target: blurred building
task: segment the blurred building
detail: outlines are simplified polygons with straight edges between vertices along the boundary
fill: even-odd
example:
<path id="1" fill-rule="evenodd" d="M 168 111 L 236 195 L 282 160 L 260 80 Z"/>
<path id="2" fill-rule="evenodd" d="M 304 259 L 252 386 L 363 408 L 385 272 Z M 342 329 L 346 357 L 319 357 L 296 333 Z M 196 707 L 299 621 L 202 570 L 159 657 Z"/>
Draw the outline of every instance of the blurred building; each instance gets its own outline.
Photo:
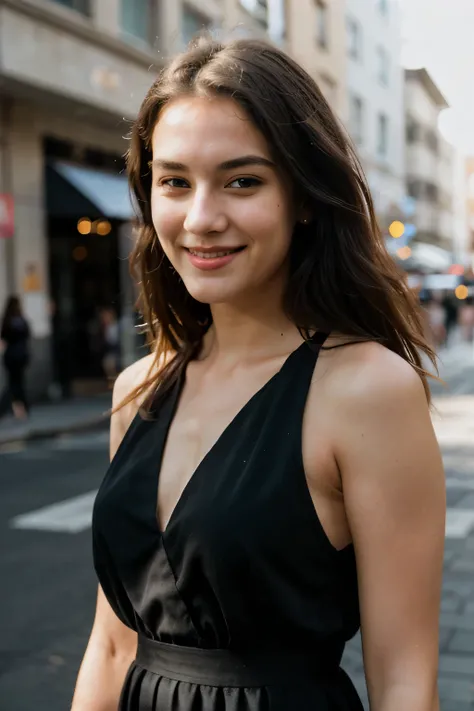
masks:
<path id="1" fill-rule="evenodd" d="M 346 0 L 345 34 L 346 38 L 348 107 L 347 125 L 364 167 L 371 189 L 379 222 L 386 233 L 392 220 L 400 216 L 405 192 L 405 154 L 404 77 L 401 65 L 401 21 L 399 3 L 394 0 Z"/>
<path id="2" fill-rule="evenodd" d="M 308 72 L 317 82 L 333 109 L 344 120 L 347 112 L 345 28 L 344 0 L 288 0 L 286 12 L 287 19 L 286 42 L 286 49 Z"/>
<path id="3" fill-rule="evenodd" d="M 416 231 L 410 246 L 411 250 L 410 265 L 416 265 L 429 271 L 444 272 L 453 261 L 454 243 L 454 205 L 453 201 L 455 152 L 453 148 L 442 136 L 438 127 L 439 112 L 448 107 L 448 103 L 425 68 L 405 71 L 406 142 L 407 192 L 414 201 L 415 210 L 412 218 Z"/>
<path id="4" fill-rule="evenodd" d="M 157 68 L 157 54 L 152 48 L 163 21 L 157 8 L 146 2 L 113 0 L 0 0 L 0 127 L 1 149 L 0 193 L 12 195 L 15 214 L 14 234 L 2 242 L 0 264 L 0 303 L 10 291 L 21 295 L 34 335 L 31 386 L 38 395 L 49 382 L 55 356 L 67 377 L 88 379 L 100 372 L 100 360 L 94 355 L 93 336 L 98 306 L 112 305 L 122 311 L 117 299 L 120 281 L 118 257 L 122 230 L 132 216 L 126 180 L 122 172 L 128 125 Z M 78 231 L 78 220 L 86 218 Z"/>

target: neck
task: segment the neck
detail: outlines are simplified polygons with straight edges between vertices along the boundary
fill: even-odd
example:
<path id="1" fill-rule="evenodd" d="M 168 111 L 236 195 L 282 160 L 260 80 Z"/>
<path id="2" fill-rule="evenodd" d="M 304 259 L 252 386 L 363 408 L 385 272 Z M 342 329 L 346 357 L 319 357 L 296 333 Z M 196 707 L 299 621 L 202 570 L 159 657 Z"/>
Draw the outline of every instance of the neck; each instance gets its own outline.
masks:
<path id="1" fill-rule="evenodd" d="M 250 356 L 260 358 L 285 355 L 299 345 L 302 339 L 295 325 L 288 319 L 283 310 L 281 293 L 275 293 L 272 289 L 272 293 L 254 294 L 250 297 L 237 303 L 216 304 L 211 307 L 213 325 L 204 338 L 201 358 L 211 357 L 230 366 L 234 363 L 242 363 Z"/>

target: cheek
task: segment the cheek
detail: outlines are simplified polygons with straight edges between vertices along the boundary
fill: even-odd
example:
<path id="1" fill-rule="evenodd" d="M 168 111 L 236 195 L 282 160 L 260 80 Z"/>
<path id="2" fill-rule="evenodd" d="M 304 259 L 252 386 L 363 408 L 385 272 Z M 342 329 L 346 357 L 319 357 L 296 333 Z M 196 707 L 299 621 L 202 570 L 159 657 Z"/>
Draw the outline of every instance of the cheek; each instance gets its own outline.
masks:
<path id="1" fill-rule="evenodd" d="M 180 211 L 178 211 L 171 201 L 164 200 L 156 197 L 152 202 L 152 219 L 155 230 L 161 242 L 173 242 L 179 235 L 183 226 L 184 218 Z"/>
<path id="2" fill-rule="evenodd" d="M 266 246 L 270 242 L 276 251 L 284 250 L 288 248 L 291 241 L 294 225 L 293 217 L 287 205 L 284 200 L 269 199 L 249 206 L 245 211 L 241 211 L 240 216 L 241 224 L 245 220 L 245 229 L 251 237 L 254 242 Z"/>

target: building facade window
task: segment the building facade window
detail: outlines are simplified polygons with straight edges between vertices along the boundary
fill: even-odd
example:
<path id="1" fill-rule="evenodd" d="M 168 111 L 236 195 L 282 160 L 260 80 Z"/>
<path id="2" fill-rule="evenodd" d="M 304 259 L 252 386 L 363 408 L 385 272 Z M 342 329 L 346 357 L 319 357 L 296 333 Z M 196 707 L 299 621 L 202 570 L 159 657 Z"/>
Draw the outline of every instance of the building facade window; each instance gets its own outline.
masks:
<path id="1" fill-rule="evenodd" d="M 389 0 L 378 0 L 378 6 L 380 11 L 382 15 L 387 15 L 389 10 Z"/>
<path id="2" fill-rule="evenodd" d="M 389 56 L 387 52 L 383 47 L 379 46 L 377 49 L 377 51 L 378 81 L 386 87 L 389 83 L 390 65 Z"/>
<path id="3" fill-rule="evenodd" d="M 327 49 L 329 45 L 329 12 L 328 7 L 323 0 L 316 0 L 316 40 L 318 45 L 323 49 Z"/>
<path id="4" fill-rule="evenodd" d="M 443 196 L 438 185 L 429 181 L 418 179 L 412 179 L 407 181 L 407 191 L 410 196 L 416 199 L 432 203 L 441 203 L 443 199 Z M 447 202 L 450 202 L 449 197 Z"/>
<path id="5" fill-rule="evenodd" d="M 426 182 L 425 187 L 425 193 L 426 199 L 430 202 L 434 203 L 438 202 L 439 196 L 439 190 L 436 184 L 430 182 Z"/>
<path id="6" fill-rule="evenodd" d="M 408 117 L 406 127 L 406 137 L 407 143 L 412 144 L 420 141 L 421 135 L 421 128 L 420 124 L 413 119 Z"/>
<path id="7" fill-rule="evenodd" d="M 89 15 L 90 11 L 90 4 L 89 0 L 51 0 L 55 3 L 69 8 L 78 12 L 85 15 Z"/>
<path id="8" fill-rule="evenodd" d="M 359 145 L 363 144 L 364 132 L 364 103 L 362 98 L 356 95 L 352 95 L 350 98 L 350 130 L 353 140 Z"/>
<path id="9" fill-rule="evenodd" d="M 377 154 L 382 158 L 386 157 L 388 152 L 389 134 L 389 128 L 388 117 L 383 113 L 379 113 L 377 123 Z"/>
<path id="10" fill-rule="evenodd" d="M 152 34 L 151 29 L 153 25 L 153 11 L 152 0 L 121 0 L 121 25 L 124 35 L 133 38 L 149 43 L 152 39 Z"/>
<path id="11" fill-rule="evenodd" d="M 421 197 L 421 192 L 420 181 L 415 179 L 409 179 L 407 182 L 407 192 L 410 197 L 417 199 Z"/>
<path id="12" fill-rule="evenodd" d="M 188 44 L 193 38 L 212 26 L 212 24 L 208 17 L 198 12 L 189 6 L 184 5 L 182 15 L 182 38 L 184 43 Z"/>
<path id="13" fill-rule="evenodd" d="M 439 145 L 438 137 L 434 131 L 428 129 L 425 133 L 425 140 L 426 144 L 430 149 L 430 150 L 438 155 Z"/>
<path id="14" fill-rule="evenodd" d="M 362 61 L 362 28 L 358 21 L 353 18 L 347 18 L 347 32 L 348 52 L 349 56 L 358 61 Z"/>

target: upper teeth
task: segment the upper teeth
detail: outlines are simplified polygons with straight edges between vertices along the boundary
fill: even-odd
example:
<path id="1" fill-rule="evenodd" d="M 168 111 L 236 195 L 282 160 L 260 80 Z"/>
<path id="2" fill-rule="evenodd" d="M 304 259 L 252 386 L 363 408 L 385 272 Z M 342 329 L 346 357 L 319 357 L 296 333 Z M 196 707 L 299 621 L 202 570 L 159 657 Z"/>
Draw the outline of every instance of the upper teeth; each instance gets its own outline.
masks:
<path id="1" fill-rule="evenodd" d="M 193 255 L 197 256 L 200 258 L 208 259 L 217 258 L 221 257 L 226 256 L 234 252 L 236 250 L 231 250 L 219 252 L 212 252 L 214 253 L 206 252 L 200 252 L 189 248 L 189 252 Z"/>

